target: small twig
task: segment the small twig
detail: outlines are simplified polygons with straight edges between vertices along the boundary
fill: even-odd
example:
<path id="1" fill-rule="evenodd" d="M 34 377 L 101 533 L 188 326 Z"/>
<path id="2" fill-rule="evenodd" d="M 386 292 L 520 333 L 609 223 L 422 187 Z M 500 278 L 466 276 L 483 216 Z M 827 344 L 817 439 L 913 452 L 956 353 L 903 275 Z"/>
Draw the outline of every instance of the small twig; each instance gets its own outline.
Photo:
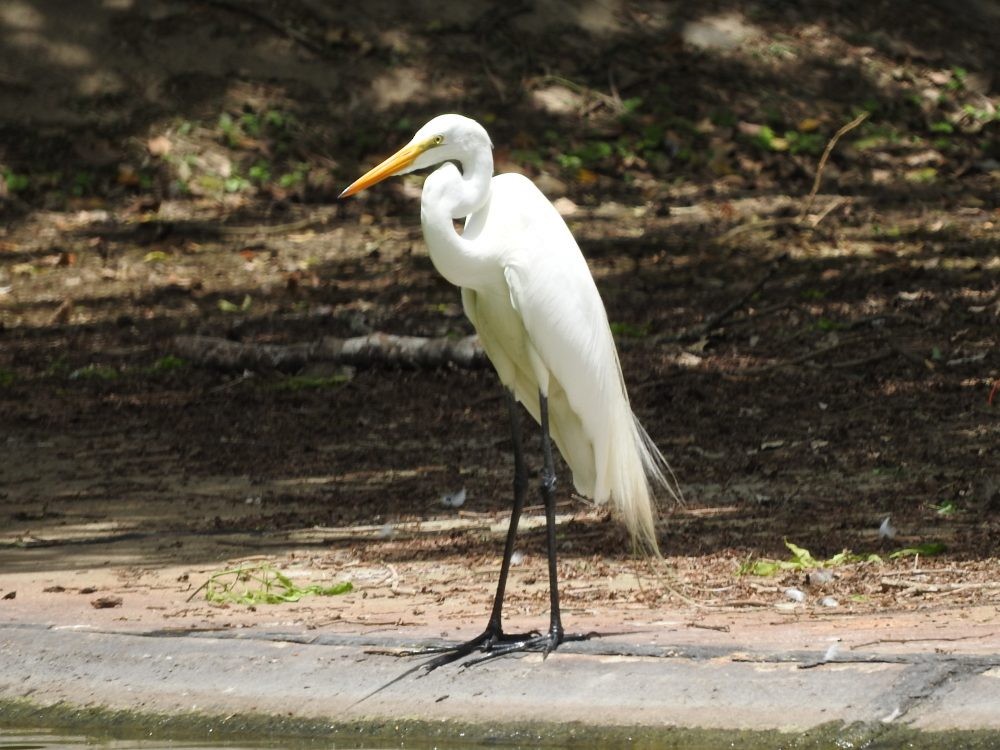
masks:
<path id="1" fill-rule="evenodd" d="M 906 579 L 900 580 L 892 580 L 884 577 L 880 584 L 885 588 L 900 588 L 906 590 L 902 593 L 913 595 L 922 594 L 949 593 L 967 590 L 1000 589 L 1000 582 L 949 583 L 945 584 L 934 584 Z"/>
<path id="2" fill-rule="evenodd" d="M 726 244 L 735 237 L 744 233 L 783 225 L 794 226 L 799 226 L 798 220 L 785 217 L 779 218 L 767 219 L 739 224 L 731 228 L 718 237 L 717 242 L 720 244 Z M 804 226 L 801 228 L 812 229 L 812 227 Z"/>
<path id="3" fill-rule="evenodd" d="M 774 602 L 763 601 L 748 599 L 741 599 L 739 600 L 734 600 L 718 603 L 701 603 L 697 606 L 708 608 L 719 609 L 750 607 L 768 608 L 772 606 Z"/>
<path id="4" fill-rule="evenodd" d="M 190 603 L 194 597 L 208 586 L 212 579 L 207 579 L 196 589 L 195 589 L 185 601 Z"/>
<path id="5" fill-rule="evenodd" d="M 329 51 L 323 45 L 315 41 L 307 35 L 288 25 L 271 17 L 258 8 L 252 7 L 253 3 L 241 2 L 236 2 L 232 0 L 196 0 L 205 4 L 215 6 L 233 13 L 249 16 L 278 32 L 283 34 L 304 47 L 321 56 L 329 56 Z"/>
<path id="6" fill-rule="evenodd" d="M 847 369 L 869 365 L 889 358 L 898 353 L 894 348 L 888 348 L 871 355 L 851 360 L 845 360 L 831 363 L 829 367 L 838 369 Z"/>
<path id="7" fill-rule="evenodd" d="M 858 336 L 847 337 L 837 342 L 786 360 L 765 365 L 758 367 L 741 370 L 741 374 L 749 374 L 754 375 L 768 372 L 808 361 L 829 353 L 835 350 L 857 342 L 862 338 Z"/>
<path id="8" fill-rule="evenodd" d="M 604 106 L 617 114 L 621 114 L 620 105 L 620 100 L 616 102 L 614 97 L 571 80 L 562 76 L 552 74 L 548 74 L 535 79 L 540 83 L 551 83 L 559 85 L 576 93 L 592 99 L 582 110 L 581 115 L 586 116 L 599 107 Z"/>
<path id="9" fill-rule="evenodd" d="M 730 629 L 728 625 L 710 625 L 694 622 L 687 623 L 687 627 L 710 630 L 721 632 L 730 632 Z"/>
<path id="10" fill-rule="evenodd" d="M 724 244 L 729 242 L 735 237 L 743 233 L 781 226 L 789 226 L 801 231 L 816 231 L 819 224 L 827 215 L 849 200 L 845 198 L 835 198 L 828 207 L 809 223 L 804 222 L 815 200 L 826 164 L 833 149 L 839 139 L 862 123 L 870 114 L 865 112 L 838 130 L 830 139 L 819 161 L 813 185 L 798 216 L 793 218 L 780 217 L 758 221 L 752 221 L 734 226 L 718 237 L 717 242 Z"/>
<path id="11" fill-rule="evenodd" d="M 805 205 L 799 216 L 800 221 L 808 214 L 812 206 L 819 188 L 823 173 L 828 159 L 833 149 L 840 138 L 844 135 L 860 125 L 869 116 L 870 112 L 864 112 L 850 122 L 840 128 L 831 138 L 828 142 L 818 164 L 817 170 L 811 190 L 807 197 Z M 814 225 L 819 223 L 818 219 Z"/>
<path id="12" fill-rule="evenodd" d="M 695 341 L 706 335 L 720 326 L 722 322 L 744 306 L 752 299 L 777 272 L 779 268 L 788 256 L 784 253 L 773 259 L 765 272 L 745 293 L 718 312 L 710 316 L 701 324 L 665 340 L 668 341 Z"/>
<path id="13" fill-rule="evenodd" d="M 889 344 L 895 353 L 903 357 L 914 364 L 923 366 L 927 364 L 927 360 L 924 359 L 894 342 L 889 341 Z"/>
<path id="14" fill-rule="evenodd" d="M 991 632 L 978 635 L 959 636 L 949 637 L 944 636 L 917 638 L 894 638 L 878 639 L 857 644 L 850 645 L 848 650 L 854 650 L 874 645 L 889 644 L 905 644 L 923 642 L 952 642 L 968 640 L 974 640 L 996 636 L 996 632 Z"/>
<path id="15" fill-rule="evenodd" d="M 485 37 L 491 34 L 495 34 L 498 26 L 504 25 L 517 16 L 532 11 L 532 4 L 523 0 L 498 4 L 484 12 L 470 24 L 468 31 L 476 34 L 481 37 Z"/>
<path id="16" fill-rule="evenodd" d="M 811 221 L 812 228 L 816 228 L 822 222 L 824 218 L 838 208 L 849 202 L 847 198 L 842 196 L 836 198 L 822 211 L 813 219 Z"/>
<path id="17" fill-rule="evenodd" d="M 888 577 L 908 575 L 926 575 L 949 574 L 956 574 L 967 575 L 969 571 L 959 568 L 933 568 L 929 569 L 916 569 L 901 571 L 888 571 L 883 574 L 884 577 Z"/>

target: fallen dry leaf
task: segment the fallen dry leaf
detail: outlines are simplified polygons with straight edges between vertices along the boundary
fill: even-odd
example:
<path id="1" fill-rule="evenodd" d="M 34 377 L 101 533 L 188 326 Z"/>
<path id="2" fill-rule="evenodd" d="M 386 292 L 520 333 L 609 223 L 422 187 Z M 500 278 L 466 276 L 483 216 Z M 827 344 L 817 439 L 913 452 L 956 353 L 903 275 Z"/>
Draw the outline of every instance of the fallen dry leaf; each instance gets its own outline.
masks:
<path id="1" fill-rule="evenodd" d="M 164 156 L 170 152 L 172 148 L 172 143 L 165 135 L 160 135 L 149 139 L 147 142 L 147 149 L 151 156 L 158 157 Z"/>
<path id="2" fill-rule="evenodd" d="M 73 310 L 73 303 L 71 299 L 65 299 L 58 308 L 54 311 L 49 320 L 50 325 L 67 323 Z"/>
<path id="3" fill-rule="evenodd" d="M 121 597 L 111 596 L 101 597 L 91 601 L 91 606 L 98 609 L 119 607 L 123 605 L 123 600 Z"/>

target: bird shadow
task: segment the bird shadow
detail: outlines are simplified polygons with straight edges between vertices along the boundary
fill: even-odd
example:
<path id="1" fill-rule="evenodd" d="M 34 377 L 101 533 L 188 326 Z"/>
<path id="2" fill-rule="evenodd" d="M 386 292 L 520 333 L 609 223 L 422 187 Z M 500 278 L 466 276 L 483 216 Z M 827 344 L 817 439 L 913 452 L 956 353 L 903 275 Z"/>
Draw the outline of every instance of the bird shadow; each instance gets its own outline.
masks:
<path id="1" fill-rule="evenodd" d="M 442 654 L 461 649 L 463 644 L 443 646 L 431 646 L 424 648 L 399 650 L 380 648 L 366 649 L 364 653 L 368 655 L 389 656 L 404 658 L 427 656 L 427 659 L 410 667 L 398 675 L 374 689 L 348 706 L 348 710 L 352 709 L 410 676 L 416 674 L 418 679 L 425 677 L 438 668 L 429 666 Z M 517 657 L 540 652 L 544 662 L 552 652 L 533 646 L 529 646 L 521 649 L 505 650 L 491 655 L 488 651 L 482 656 L 478 656 L 458 663 L 459 672 L 508 656 Z M 633 634 L 640 631 L 591 631 L 564 635 L 561 644 Z"/>

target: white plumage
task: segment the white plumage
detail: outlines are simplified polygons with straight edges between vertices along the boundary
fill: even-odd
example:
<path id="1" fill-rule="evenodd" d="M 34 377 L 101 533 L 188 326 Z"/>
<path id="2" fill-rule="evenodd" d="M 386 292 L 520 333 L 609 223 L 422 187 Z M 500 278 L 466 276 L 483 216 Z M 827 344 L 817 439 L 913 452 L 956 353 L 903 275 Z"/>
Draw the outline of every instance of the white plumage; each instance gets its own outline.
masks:
<path id="1" fill-rule="evenodd" d="M 538 422 L 540 418 L 540 393 L 547 398 L 551 435 L 571 470 L 576 491 L 600 503 L 610 500 L 635 539 L 656 553 L 654 492 L 662 488 L 676 498 L 668 465 L 632 413 L 605 308 L 586 262 L 564 220 L 531 180 L 516 174 L 493 175 L 492 146 L 485 130 L 470 118 L 451 114 L 436 117 L 419 130 L 410 143 L 343 192 L 347 196 L 391 175 L 444 163 L 425 180 L 421 204 L 422 224 L 433 264 L 444 277 L 462 289 L 463 306 L 501 380 Z M 466 219 L 462 233 L 455 231 L 453 219 Z"/>

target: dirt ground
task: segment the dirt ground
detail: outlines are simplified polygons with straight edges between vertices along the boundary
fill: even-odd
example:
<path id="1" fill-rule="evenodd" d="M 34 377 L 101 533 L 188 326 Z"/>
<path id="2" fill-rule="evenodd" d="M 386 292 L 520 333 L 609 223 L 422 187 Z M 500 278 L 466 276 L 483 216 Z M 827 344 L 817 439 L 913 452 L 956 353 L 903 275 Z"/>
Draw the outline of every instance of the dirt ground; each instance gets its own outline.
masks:
<path id="1" fill-rule="evenodd" d="M 173 2 L 65 3 L 17 0 L 0 9 L 1 192 L 0 267 L 0 618 L 75 624 L 184 628 L 292 626 L 454 634 L 476 629 L 489 607 L 508 506 L 512 465 L 504 402 L 489 369 L 344 368 L 318 363 L 298 372 L 224 372 L 178 356 L 174 336 L 196 333 L 253 343 L 290 343 L 379 331 L 420 336 L 467 336 L 457 292 L 434 273 L 419 235 L 417 179 L 400 180 L 350 202 L 336 202 L 337 192 L 437 111 L 464 110 L 490 128 L 500 170 L 518 169 L 538 180 L 564 213 L 592 268 L 614 324 L 632 404 L 679 477 L 688 504 L 664 508 L 659 533 L 664 562 L 636 560 L 615 521 L 561 487 L 560 567 L 569 628 L 672 622 L 740 632 L 781 641 L 784 624 L 864 620 L 873 632 L 898 617 L 971 641 L 996 632 L 1000 602 L 1000 396 L 989 398 L 1000 375 L 1000 254 L 995 56 L 988 51 L 998 11 L 986 2 L 960 17 L 936 2 L 900 23 L 897 4 L 818 3 L 776 12 L 769 4 L 549 3 L 526 5 L 370 3 L 349 18 L 333 3 Z M 350 595 L 254 607 L 185 600 L 215 570 L 245 560 L 271 560 L 298 582 L 353 582 Z M 545 623 L 547 600 L 540 508 L 533 506 L 520 537 L 508 612 L 527 627 Z M 761 560 L 791 560 L 786 539 L 824 561 L 847 549 L 859 557 L 827 565 L 831 577 L 796 568 L 754 576 L 745 567 Z M 824 144 L 862 108 L 873 115 L 836 145 L 812 205 L 807 200 Z M 445 507 L 441 497 L 465 489 L 460 509 Z"/>

